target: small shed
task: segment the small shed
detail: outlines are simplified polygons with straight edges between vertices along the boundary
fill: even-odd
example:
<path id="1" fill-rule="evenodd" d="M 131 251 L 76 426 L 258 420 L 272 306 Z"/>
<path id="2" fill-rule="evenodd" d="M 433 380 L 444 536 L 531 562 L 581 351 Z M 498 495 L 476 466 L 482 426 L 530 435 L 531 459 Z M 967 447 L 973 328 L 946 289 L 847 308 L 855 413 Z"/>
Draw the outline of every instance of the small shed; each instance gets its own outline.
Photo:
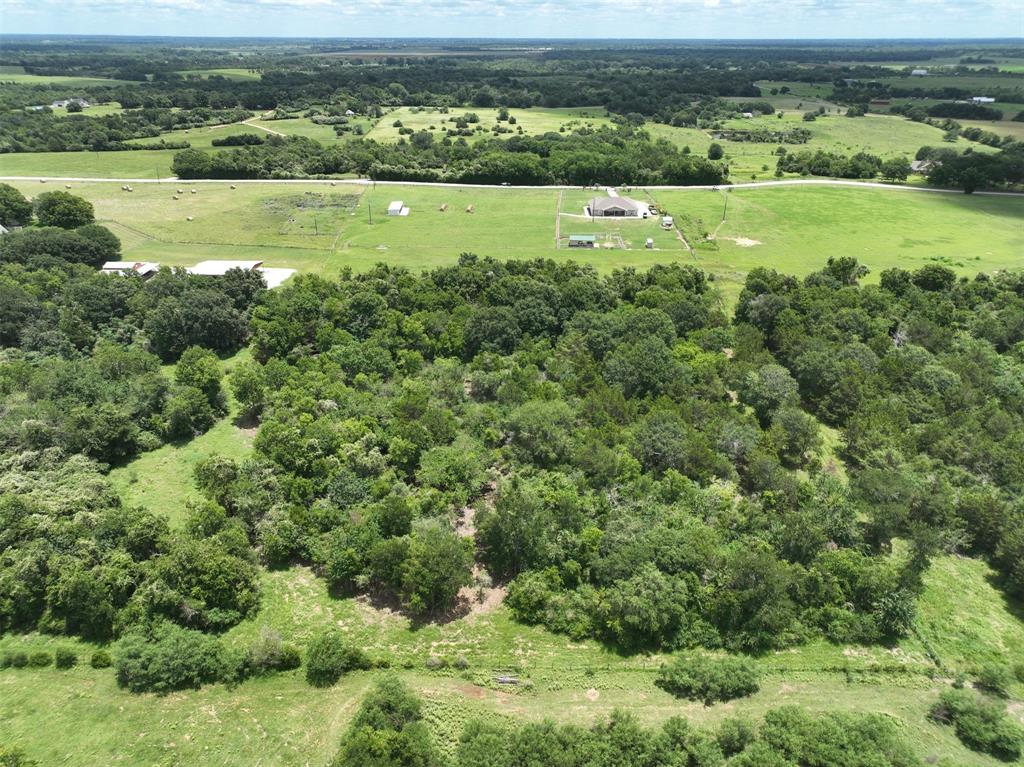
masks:
<path id="1" fill-rule="evenodd" d="M 913 69 L 911 72 L 911 76 L 920 77 L 928 76 L 929 73 L 927 69 Z"/>
<path id="2" fill-rule="evenodd" d="M 596 236 L 592 235 L 570 235 L 569 240 L 569 248 L 594 248 L 596 245 Z"/>
<path id="3" fill-rule="evenodd" d="M 673 228 L 674 224 L 674 220 L 672 216 L 663 216 L 661 223 L 662 228 L 667 229 Z"/>
<path id="4" fill-rule="evenodd" d="M 405 206 L 402 201 L 398 200 L 399 201 L 392 201 L 387 208 L 387 216 L 407 216 L 409 213 L 409 208 Z"/>

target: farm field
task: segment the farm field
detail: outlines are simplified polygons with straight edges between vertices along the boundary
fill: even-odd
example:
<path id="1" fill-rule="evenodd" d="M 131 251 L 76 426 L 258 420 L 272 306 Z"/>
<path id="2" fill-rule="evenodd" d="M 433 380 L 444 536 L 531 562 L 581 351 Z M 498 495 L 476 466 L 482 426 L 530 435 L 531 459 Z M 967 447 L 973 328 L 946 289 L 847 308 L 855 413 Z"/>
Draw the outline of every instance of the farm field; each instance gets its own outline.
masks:
<path id="1" fill-rule="evenodd" d="M 710 706 L 677 700 L 655 687 L 652 680 L 663 656 L 620 656 L 591 641 L 575 642 L 539 628 L 515 624 L 504 606 L 446 623 L 413 627 L 406 618 L 355 599 L 331 599 L 323 582 L 303 566 L 263 575 L 263 606 L 258 616 L 229 631 L 225 641 L 241 648 L 265 626 L 283 631 L 300 644 L 331 623 L 374 655 L 388 655 L 401 678 L 424 699 L 427 720 L 439 748 L 449 753 L 463 724 L 468 718 L 535 720 L 544 718 L 585 725 L 624 706 L 649 726 L 679 714 L 699 725 L 712 725 L 735 713 L 757 716 L 778 705 L 797 704 L 818 711 L 882 712 L 895 718 L 920 758 L 949 767 L 993 767 L 1001 762 L 964 749 L 949 729 L 928 721 L 927 710 L 946 682 L 934 676 L 920 646 L 911 641 L 892 648 L 847 647 L 820 642 L 760 658 L 765 677 L 760 692 L 746 699 Z M 380 672 L 353 672 L 327 691 L 310 688 L 297 671 L 249 681 L 231 689 L 221 684 L 166 696 L 132 695 L 116 687 L 113 672 L 80 665 L 71 671 L 29 670 L 0 673 L 0 720 L 8 733 L 44 763 L 83 767 L 99 764 L 327 764 L 361 696 Z M 940 620 L 971 628 L 959 636 L 976 654 L 1024 652 L 1024 631 L 988 583 L 985 565 L 953 557 L 938 558 L 928 574 L 921 609 L 925 626 Z M 73 646 L 84 656 L 93 646 L 74 640 L 29 636 L 0 638 L 0 647 Z M 426 672 L 422 664 L 430 654 L 467 657 L 467 671 Z M 496 674 L 510 672 L 532 681 L 532 688 L 502 689 L 493 682 Z M 952 671 L 966 666 L 941 643 L 936 649 Z M 957 582 L 958 598 L 952 600 L 949 583 Z"/>
<path id="2" fill-rule="evenodd" d="M 339 135 L 335 131 L 333 125 L 323 125 L 314 123 L 311 119 L 303 117 L 293 117 L 295 118 L 270 120 L 260 119 L 254 119 L 247 121 L 251 125 L 260 127 L 272 133 L 278 133 L 287 136 L 304 136 L 315 140 L 324 145 L 338 144 L 359 137 L 353 131 Z M 366 118 L 352 117 L 349 126 L 362 125 L 364 132 L 370 132 L 375 121 Z"/>
<path id="3" fill-rule="evenodd" d="M 182 70 L 177 73 L 184 77 L 195 76 L 206 78 L 212 76 L 218 76 L 237 81 L 253 81 L 261 79 L 261 74 L 246 68 L 213 68 L 209 69 L 204 69 Z"/>
<path id="4" fill-rule="evenodd" d="M 40 176 L 53 176 L 127 178 L 165 178 L 172 175 L 171 164 L 176 150 L 161 150 L 116 151 L 106 152 L 60 152 L 10 153 L 0 154 L 0 175 L 33 177 Z"/>
<path id="5" fill-rule="evenodd" d="M 88 86 L 125 84 L 130 81 L 85 76 L 59 75 L 37 75 L 25 73 L 23 66 L 5 65 L 0 67 L 0 84 L 5 83 L 47 85 Z"/>
<path id="6" fill-rule="evenodd" d="M 593 262 L 602 273 L 626 266 L 643 267 L 671 259 L 686 259 L 715 275 L 727 299 L 734 299 L 748 270 L 763 265 L 801 276 L 819 268 L 826 256 L 855 256 L 872 269 L 871 281 L 882 269 L 942 263 L 962 274 L 1024 267 L 1024 207 L 1019 198 L 912 192 L 864 187 L 791 186 L 735 188 L 729 194 L 727 219 L 713 244 L 701 240 L 720 225 L 725 193 L 705 190 L 635 190 L 623 193 L 641 200 L 650 198 L 675 216 L 684 236 L 697 249 L 694 257 L 655 221 L 592 222 L 581 215 L 587 199 L 602 192 L 565 190 L 560 197 L 560 234 L 599 234 L 630 247 L 590 250 L 555 247 L 555 222 L 560 190 L 490 189 L 389 185 L 241 184 L 232 190 L 227 182 L 199 184 L 193 196 L 187 183 L 140 184 L 129 194 L 114 183 L 74 182 L 71 190 L 93 201 L 98 219 L 111 223 L 123 242 L 123 257 L 181 266 L 212 258 L 260 258 L 270 265 L 334 275 L 345 266 L 362 271 L 381 261 L 418 271 L 454 262 L 462 251 L 502 258 L 548 257 Z M 388 202 L 401 199 L 412 210 L 408 217 L 386 217 Z M 54 187 L 33 182 L 15 182 L 26 195 Z M 642 247 L 647 236 L 656 239 L 655 251 Z"/>
<path id="7" fill-rule="evenodd" d="M 727 296 L 738 291 L 747 272 L 757 266 L 769 266 L 783 272 L 802 275 L 817 268 L 826 256 L 854 256 L 872 270 L 866 281 L 877 280 L 880 271 L 897 266 L 913 270 L 929 263 L 941 263 L 964 275 L 997 269 L 1018 269 L 1024 266 L 1024 208 L 1019 199 L 824 187 L 751 187 L 729 191 L 727 220 L 720 228 L 725 193 L 660 191 L 654 193 L 658 203 L 673 213 L 679 212 L 700 224 L 690 242 L 699 241 L 699 231 L 717 232 L 715 247 L 697 246 L 697 264 L 718 277 Z"/>
<path id="8" fill-rule="evenodd" d="M 404 127 L 418 130 L 430 130 L 430 126 L 435 126 L 438 136 L 442 137 L 447 126 L 454 128 L 455 120 L 467 113 L 475 113 L 480 119 L 479 123 L 469 125 L 471 129 L 481 125 L 485 130 L 466 139 L 471 141 L 494 136 L 490 130 L 496 123 L 498 110 L 493 108 L 465 107 L 452 107 L 447 115 L 440 113 L 437 108 L 425 107 L 402 107 L 386 113 L 368 134 L 368 138 L 380 141 L 397 141 L 400 136 L 398 127 L 392 125 L 397 119 Z M 589 107 L 550 109 L 537 107 L 528 109 L 509 108 L 509 114 L 516 118 L 517 123 L 510 126 L 506 123 L 499 123 L 512 129 L 513 133 L 498 134 L 498 138 L 514 135 L 520 126 L 525 134 L 538 134 L 548 132 L 557 132 L 563 127 L 570 131 L 573 127 L 591 126 L 596 127 L 612 123 L 603 107 Z"/>

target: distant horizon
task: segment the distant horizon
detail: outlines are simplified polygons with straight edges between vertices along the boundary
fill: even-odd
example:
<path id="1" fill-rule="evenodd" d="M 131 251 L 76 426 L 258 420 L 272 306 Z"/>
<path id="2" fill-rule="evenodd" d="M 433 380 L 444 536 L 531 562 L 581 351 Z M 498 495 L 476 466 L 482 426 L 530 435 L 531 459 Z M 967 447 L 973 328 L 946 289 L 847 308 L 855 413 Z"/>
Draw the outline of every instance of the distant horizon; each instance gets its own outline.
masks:
<path id="1" fill-rule="evenodd" d="M 378 34 L 340 35 L 209 34 L 205 35 L 129 33 L 17 32 L 0 32 L 0 38 L 90 38 L 100 40 L 107 39 L 194 40 L 357 41 L 421 41 L 434 42 L 449 41 L 494 43 L 507 41 L 524 42 L 610 42 L 705 43 L 710 42 L 731 43 L 735 42 L 752 43 L 811 43 L 816 42 L 861 44 L 871 42 L 891 44 L 904 42 L 949 44 L 954 43 L 1024 44 L 1024 38 L 1013 36 L 964 36 L 832 37 L 647 37 L 635 36 L 601 37 L 567 37 L 526 35 L 504 36 L 456 35 L 382 35 Z"/>
<path id="2" fill-rule="evenodd" d="M 439 39 L 706 41 L 710 40 L 849 41 L 880 40 L 1016 40 L 1024 38 L 1024 6 L 1016 0 L 907 0 L 901 3 L 877 0 L 589 0 L 581 5 L 561 0 L 450 0 L 442 5 L 424 0 L 364 0 L 358 4 L 334 0 L 105 0 L 69 3 L 64 0 L 0 0 L 0 21 L 7 34 L 120 37 L 195 37 L 196 30 L 217 30 L 209 38 L 312 39 Z"/>

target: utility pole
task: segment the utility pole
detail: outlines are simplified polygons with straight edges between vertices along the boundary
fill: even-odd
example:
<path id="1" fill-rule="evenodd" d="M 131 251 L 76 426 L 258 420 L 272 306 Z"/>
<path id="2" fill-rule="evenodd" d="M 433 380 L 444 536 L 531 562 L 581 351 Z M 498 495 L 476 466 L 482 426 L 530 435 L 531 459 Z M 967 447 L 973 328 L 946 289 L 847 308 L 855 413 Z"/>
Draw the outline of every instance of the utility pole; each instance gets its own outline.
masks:
<path id="1" fill-rule="evenodd" d="M 724 204 L 723 208 L 722 221 L 724 222 L 726 219 L 728 203 L 729 196 L 728 189 L 723 192 L 724 196 Z"/>

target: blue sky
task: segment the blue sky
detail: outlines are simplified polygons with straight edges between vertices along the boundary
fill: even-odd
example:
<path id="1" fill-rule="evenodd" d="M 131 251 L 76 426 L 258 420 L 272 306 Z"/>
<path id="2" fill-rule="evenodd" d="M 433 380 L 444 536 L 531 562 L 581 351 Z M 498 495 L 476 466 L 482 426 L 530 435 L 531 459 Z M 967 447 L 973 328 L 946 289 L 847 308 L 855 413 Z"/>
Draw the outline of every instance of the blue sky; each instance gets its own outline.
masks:
<path id="1" fill-rule="evenodd" d="M 578 0 L 232 0 L 0 0 L 0 29 L 8 33 L 105 34 L 221 36 L 415 37 L 420 36 L 448 37 L 727 38 L 849 38 L 1024 37 L 1024 0 Z"/>

